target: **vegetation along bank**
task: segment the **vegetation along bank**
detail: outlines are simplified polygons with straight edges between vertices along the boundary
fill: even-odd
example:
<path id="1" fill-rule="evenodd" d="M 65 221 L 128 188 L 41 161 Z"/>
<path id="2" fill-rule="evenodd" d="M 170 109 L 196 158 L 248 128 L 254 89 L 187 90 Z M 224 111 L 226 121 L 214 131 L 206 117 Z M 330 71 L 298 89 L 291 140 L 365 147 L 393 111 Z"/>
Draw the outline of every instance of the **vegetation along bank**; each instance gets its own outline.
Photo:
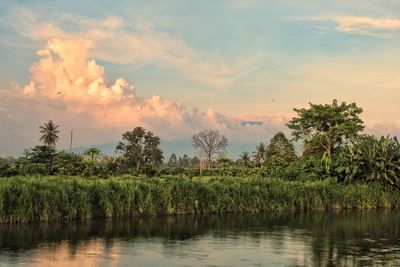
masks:
<path id="1" fill-rule="evenodd" d="M 293 138 L 289 140 L 283 132 L 276 133 L 268 144 L 260 142 L 252 152 L 244 151 L 238 159 L 226 158 L 226 150 L 229 145 L 228 138 L 216 129 L 205 129 L 193 135 L 191 141 L 196 154 L 192 159 L 186 155 L 179 156 L 172 152 L 168 161 L 160 147 L 160 138 L 150 131 L 138 126 L 123 133 L 113 155 L 105 155 L 95 146 L 80 154 L 72 152 L 72 132 L 69 151 L 57 150 L 56 145 L 59 140 L 60 127 L 51 120 L 39 127 L 41 144 L 26 150 L 20 158 L 8 157 L 0 158 L 0 222 L 14 222 L 80 219 L 96 217 L 110 217 L 167 214 L 190 214 L 240 212 L 264 212 L 288 210 L 355 208 L 363 209 L 378 208 L 400 208 L 400 143 L 396 137 L 385 136 L 379 137 L 363 133 L 364 125 L 359 116 L 363 110 L 354 103 L 349 104 L 333 100 L 331 104 L 310 104 L 309 108 L 293 109 L 298 114 L 286 124 Z M 299 141 L 302 147 L 296 150 L 292 141 Z"/>
<path id="2" fill-rule="evenodd" d="M 13 177 L 0 180 L 0 222 L 15 222 L 63 220 L 84 219 L 99 217 L 120 217 L 146 215 L 159 215 L 221 213 L 270 212 L 290 210 L 331 209 L 343 209 L 400 208 L 400 195 L 397 190 L 387 186 L 376 184 L 370 185 L 362 183 L 343 184 L 330 179 L 315 181 L 290 181 L 272 178 L 270 179 L 254 176 L 240 178 L 236 177 L 152 177 L 116 177 L 109 179 L 70 177 Z"/>

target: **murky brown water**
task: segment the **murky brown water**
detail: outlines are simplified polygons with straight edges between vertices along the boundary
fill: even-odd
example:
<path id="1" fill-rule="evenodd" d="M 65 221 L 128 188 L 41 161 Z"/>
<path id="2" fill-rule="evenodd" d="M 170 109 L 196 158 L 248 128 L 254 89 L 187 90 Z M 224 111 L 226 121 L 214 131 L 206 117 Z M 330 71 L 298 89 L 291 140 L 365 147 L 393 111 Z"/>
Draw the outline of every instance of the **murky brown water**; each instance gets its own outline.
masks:
<path id="1" fill-rule="evenodd" d="M 206 216 L 152 217 L 137 219 L 102 220 L 80 221 L 65 223 L 32 223 L 28 224 L 0 225 L 0 266 L 188 266 L 382 266 L 400 266 L 400 211 L 344 211 L 337 213 L 326 213 L 320 212 L 283 214 Z"/>

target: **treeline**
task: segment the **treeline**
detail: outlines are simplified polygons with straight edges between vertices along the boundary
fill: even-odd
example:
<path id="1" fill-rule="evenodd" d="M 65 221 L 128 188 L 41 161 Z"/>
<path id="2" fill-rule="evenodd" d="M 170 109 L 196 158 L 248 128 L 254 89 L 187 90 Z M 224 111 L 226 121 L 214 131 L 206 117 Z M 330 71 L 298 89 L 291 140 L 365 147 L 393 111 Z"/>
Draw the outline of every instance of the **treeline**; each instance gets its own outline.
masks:
<path id="1" fill-rule="evenodd" d="M 141 127 L 137 127 L 122 134 L 122 139 L 116 147 L 116 154 L 112 156 L 103 156 L 97 148 L 91 148 L 80 154 L 56 150 L 56 144 L 58 140 L 59 126 L 50 121 L 39 127 L 41 135 L 39 140 L 44 143 L 25 151 L 24 156 L 19 158 L 0 158 L 0 176 L 35 175 L 67 175 L 88 177 L 93 176 L 104 178 L 126 174 L 135 176 L 142 175 L 150 176 L 173 175 L 193 177 L 214 175 L 221 176 L 254 176 L 303 181 L 330 178 L 343 183 L 379 183 L 389 185 L 400 190 L 400 146 L 396 137 L 376 137 L 362 133 L 364 125 L 359 116 L 363 110 L 354 103 L 339 103 L 335 100 L 330 104 L 310 104 L 309 108 L 293 109 L 298 114 L 287 125 L 292 131 L 293 140 L 289 140 L 283 133 L 279 132 L 270 141 L 268 145 L 261 143 L 251 152 L 243 152 L 238 159 L 233 160 L 225 157 L 228 139 L 216 130 L 204 130 L 192 136 L 193 147 L 198 155 L 192 158 L 186 155 L 178 156 L 174 153 L 166 160 L 160 148 L 160 138 L 151 132 Z M 292 141 L 300 141 L 303 145 L 300 155 L 296 154 Z"/>

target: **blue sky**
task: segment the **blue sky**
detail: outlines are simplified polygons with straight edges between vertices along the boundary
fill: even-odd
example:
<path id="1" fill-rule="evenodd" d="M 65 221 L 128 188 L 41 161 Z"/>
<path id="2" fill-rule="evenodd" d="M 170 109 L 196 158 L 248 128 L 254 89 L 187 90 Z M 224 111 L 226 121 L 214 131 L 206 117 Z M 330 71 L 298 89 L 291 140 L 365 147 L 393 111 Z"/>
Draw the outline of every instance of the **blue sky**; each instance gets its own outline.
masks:
<path id="1" fill-rule="evenodd" d="M 24 136 L 15 137 L 16 125 L 25 124 L 23 119 L 14 119 L 12 114 L 18 113 L 31 115 L 32 126 L 46 119 L 46 112 L 53 114 L 67 128 L 85 129 L 89 132 L 81 143 L 106 141 L 128 127 L 122 123 L 105 123 L 99 116 L 105 116 L 112 122 L 125 115 L 135 113 L 129 125 L 143 124 L 153 130 L 164 133 L 166 139 L 188 136 L 192 132 L 205 127 L 215 127 L 236 138 L 266 139 L 275 131 L 285 129 L 284 124 L 293 114 L 291 108 L 306 106 L 308 102 L 325 103 L 336 97 L 339 101 L 355 102 L 364 108 L 363 118 L 369 131 L 378 134 L 398 134 L 400 121 L 398 116 L 400 93 L 399 62 L 400 50 L 400 2 L 394 1 L 238 1 L 13 1 L 3 1 L 0 6 L 0 90 L 9 94 L 0 108 L 2 121 L 1 129 L 8 140 L 26 145 L 35 141 L 35 130 Z M 121 85 L 121 95 L 136 98 L 129 101 L 120 97 L 104 102 L 104 91 L 114 92 L 112 88 L 117 78 L 123 78 L 128 85 Z M 264 121 L 262 129 L 240 129 L 242 120 Z M 86 76 L 81 73 L 91 73 L 85 64 L 91 60 L 96 60 L 96 76 Z M 47 111 L 32 108 L 39 102 L 39 94 L 41 101 L 50 100 L 54 106 L 46 105 Z M 90 83 L 97 80 L 104 81 L 106 89 L 88 89 Z M 89 134 L 91 128 L 105 133 L 94 141 Z M 80 117 L 79 121 L 73 116 L 80 116 L 89 105 L 87 120 L 95 123 L 89 124 Z M 50 91 L 65 89 L 63 97 L 55 99 Z M 81 62 L 75 66 L 64 66 L 60 60 Z M 179 121 L 169 130 L 164 121 Z M 84 80 L 83 84 L 71 80 L 65 84 L 65 77 Z M 93 112 L 100 103 L 104 109 Z M 38 50 L 45 50 L 47 54 L 37 55 Z M 60 70 L 64 70 L 64 78 L 57 74 Z M 108 108 L 109 114 L 103 115 Z"/>

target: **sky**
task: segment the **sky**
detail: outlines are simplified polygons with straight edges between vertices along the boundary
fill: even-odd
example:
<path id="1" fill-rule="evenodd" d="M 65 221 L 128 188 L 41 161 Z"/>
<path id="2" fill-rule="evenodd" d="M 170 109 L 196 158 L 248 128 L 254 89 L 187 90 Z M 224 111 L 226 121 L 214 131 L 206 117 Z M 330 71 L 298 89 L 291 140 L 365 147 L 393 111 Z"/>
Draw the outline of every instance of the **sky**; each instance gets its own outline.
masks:
<path id="1" fill-rule="evenodd" d="M 51 119 L 61 126 L 59 149 L 68 147 L 70 130 L 74 130 L 74 146 L 91 145 L 119 140 L 121 133 L 140 125 L 166 140 L 189 138 L 200 129 L 215 128 L 229 138 L 242 141 L 267 142 L 278 131 L 290 132 L 285 125 L 295 114 L 293 108 L 307 107 L 309 103 L 330 103 L 335 97 L 338 101 L 355 102 L 365 110 L 361 116 L 366 126 L 366 132 L 377 135 L 398 135 L 400 131 L 400 120 L 398 113 L 400 106 L 400 1 L 291 1 L 287 0 L 273 1 L 234 0 L 228 1 L 104 1 L 26 1 L 0 1 L 0 155 L 20 155 L 24 149 L 39 144 L 38 126 Z"/>

